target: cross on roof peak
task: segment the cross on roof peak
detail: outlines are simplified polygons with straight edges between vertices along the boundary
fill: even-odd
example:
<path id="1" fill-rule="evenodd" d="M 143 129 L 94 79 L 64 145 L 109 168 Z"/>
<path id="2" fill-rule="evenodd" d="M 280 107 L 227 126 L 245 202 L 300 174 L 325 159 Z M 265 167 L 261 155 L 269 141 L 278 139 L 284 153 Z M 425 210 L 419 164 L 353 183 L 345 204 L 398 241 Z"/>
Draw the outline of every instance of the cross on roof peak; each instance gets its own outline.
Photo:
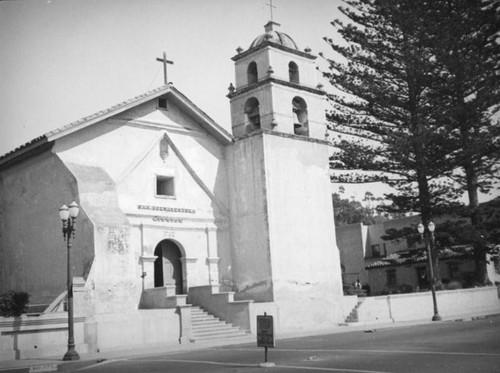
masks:
<path id="1" fill-rule="evenodd" d="M 156 58 L 156 61 L 162 62 L 163 63 L 164 71 L 164 84 L 166 85 L 168 84 L 167 75 L 167 64 L 174 64 L 174 62 L 169 60 L 167 60 L 166 53 L 167 52 L 163 52 L 163 58 Z"/>

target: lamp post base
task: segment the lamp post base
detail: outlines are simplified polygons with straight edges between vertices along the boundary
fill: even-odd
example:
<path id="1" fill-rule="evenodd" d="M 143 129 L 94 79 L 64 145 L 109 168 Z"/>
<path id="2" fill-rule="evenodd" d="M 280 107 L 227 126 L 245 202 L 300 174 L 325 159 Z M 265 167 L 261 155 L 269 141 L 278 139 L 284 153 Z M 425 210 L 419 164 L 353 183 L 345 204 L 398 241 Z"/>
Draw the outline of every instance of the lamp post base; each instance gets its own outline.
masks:
<path id="1" fill-rule="evenodd" d="M 69 348 L 63 358 L 63 361 L 68 361 L 79 360 L 80 358 L 79 354 L 77 352 L 74 348 Z"/>
<path id="2" fill-rule="evenodd" d="M 442 319 L 440 315 L 439 314 L 435 314 L 432 318 L 432 321 L 442 321 Z"/>

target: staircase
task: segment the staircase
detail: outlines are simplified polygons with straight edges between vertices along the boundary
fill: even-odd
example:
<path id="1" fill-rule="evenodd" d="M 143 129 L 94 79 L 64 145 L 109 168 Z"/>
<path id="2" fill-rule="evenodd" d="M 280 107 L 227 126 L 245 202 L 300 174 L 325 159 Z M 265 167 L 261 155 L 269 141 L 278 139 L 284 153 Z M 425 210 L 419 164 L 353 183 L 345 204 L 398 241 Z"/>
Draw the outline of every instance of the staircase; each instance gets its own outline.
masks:
<path id="1" fill-rule="evenodd" d="M 191 307 L 192 335 L 194 341 L 204 341 L 216 339 L 246 337 L 250 334 L 240 329 L 217 318 L 205 311 L 201 308 L 196 306 Z"/>
<path id="2" fill-rule="evenodd" d="M 364 298 L 363 300 L 359 300 L 356 305 L 345 320 L 346 323 L 358 323 L 359 321 L 358 313 L 358 309 L 360 306 L 364 301 Z"/>

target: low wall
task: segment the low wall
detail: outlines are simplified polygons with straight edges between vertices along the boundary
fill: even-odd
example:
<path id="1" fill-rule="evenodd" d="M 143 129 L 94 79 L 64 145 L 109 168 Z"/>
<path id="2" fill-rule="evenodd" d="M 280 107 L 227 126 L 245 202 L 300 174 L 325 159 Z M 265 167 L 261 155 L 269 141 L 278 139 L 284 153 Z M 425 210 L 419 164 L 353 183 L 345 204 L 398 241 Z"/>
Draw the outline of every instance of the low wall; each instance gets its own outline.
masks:
<path id="1" fill-rule="evenodd" d="M 126 348 L 142 347 L 153 346 L 163 344 L 179 344 L 181 335 L 180 318 L 178 310 L 174 309 L 151 309 L 149 310 L 138 310 L 135 312 L 119 314 L 118 313 L 97 315 L 88 318 L 86 322 L 86 340 L 90 351 L 95 352 L 109 351 Z"/>
<path id="2" fill-rule="evenodd" d="M 154 310 L 143 310 L 122 314 L 104 314 L 86 318 L 81 316 L 76 316 L 74 325 L 75 349 L 80 354 L 91 352 L 99 352 L 138 347 L 179 344 L 181 336 L 180 314 L 178 309 L 156 309 Z M 53 313 L 36 316 L 26 316 L 7 318 L 0 317 L 0 361 L 55 356 L 63 357 L 67 350 L 68 333 L 67 328 L 67 313 Z"/>
<path id="3" fill-rule="evenodd" d="M 67 350 L 68 336 L 68 328 L 67 313 L 54 313 L 37 316 L 0 317 L 0 360 L 11 360 L 18 359 L 37 358 L 49 356 L 59 356 L 63 357 Z M 88 346 L 84 341 L 84 325 L 85 317 L 74 317 L 74 328 L 75 348 L 78 353 L 88 353 Z"/>
<path id="4" fill-rule="evenodd" d="M 365 298 L 363 302 L 358 308 L 358 320 L 361 322 L 394 322 L 416 320 L 431 319 L 434 313 L 432 294 L 431 292 L 402 294 L 372 297 Z M 500 313 L 500 302 L 496 287 L 485 287 L 481 288 L 465 289 L 442 291 L 437 291 L 436 294 L 438 310 L 441 317 L 446 318 L 494 313 Z"/>

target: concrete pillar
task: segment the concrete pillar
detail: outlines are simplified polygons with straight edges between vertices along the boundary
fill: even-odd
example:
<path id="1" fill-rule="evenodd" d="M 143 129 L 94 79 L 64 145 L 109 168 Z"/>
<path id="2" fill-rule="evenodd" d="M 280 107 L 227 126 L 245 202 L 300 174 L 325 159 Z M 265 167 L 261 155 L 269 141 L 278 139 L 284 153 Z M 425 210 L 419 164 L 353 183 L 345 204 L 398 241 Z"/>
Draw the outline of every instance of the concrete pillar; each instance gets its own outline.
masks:
<path id="1" fill-rule="evenodd" d="M 209 281 L 210 285 L 218 285 L 219 283 L 219 275 L 218 268 L 219 258 L 217 257 L 208 257 L 206 260 L 208 267 L 209 277 Z"/>
<path id="2" fill-rule="evenodd" d="M 177 311 L 180 317 L 180 334 L 179 343 L 189 343 L 193 341 L 192 331 L 191 310 L 191 305 L 183 305 L 181 306 L 177 306 Z"/>
<path id="3" fill-rule="evenodd" d="M 143 289 L 150 289 L 155 287 L 154 284 L 154 264 L 155 260 L 159 257 L 155 256 L 143 255 L 140 258 L 143 270 L 142 279 L 143 277 Z"/>
<path id="4" fill-rule="evenodd" d="M 197 261 L 199 259 L 195 258 L 189 258 L 183 257 L 181 258 L 183 277 L 183 292 L 187 294 L 190 284 L 189 277 L 190 279 L 190 273 L 194 272 L 194 265 Z"/>
<path id="5" fill-rule="evenodd" d="M 207 227 L 205 231 L 206 235 L 207 243 L 207 256 L 206 263 L 208 267 L 208 277 L 210 285 L 219 285 L 219 276 L 218 265 L 219 261 L 217 244 L 216 229 L 210 229 Z"/>

